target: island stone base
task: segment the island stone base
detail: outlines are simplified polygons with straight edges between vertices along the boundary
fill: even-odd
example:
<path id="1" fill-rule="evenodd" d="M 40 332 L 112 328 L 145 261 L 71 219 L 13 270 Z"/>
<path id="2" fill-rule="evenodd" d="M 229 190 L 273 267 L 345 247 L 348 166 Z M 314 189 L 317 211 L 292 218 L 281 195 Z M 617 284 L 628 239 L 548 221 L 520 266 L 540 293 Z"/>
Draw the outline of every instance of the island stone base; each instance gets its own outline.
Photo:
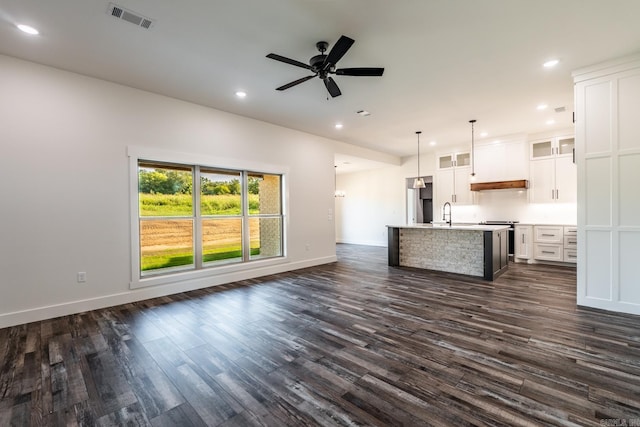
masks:
<path id="1" fill-rule="evenodd" d="M 484 277 L 484 245 L 483 232 L 455 230 L 455 232 L 451 231 L 411 229 L 400 229 L 399 261 L 401 266 L 421 268 Z"/>
<path id="2" fill-rule="evenodd" d="M 480 277 L 489 280 L 493 280 L 508 269 L 507 241 L 508 231 L 507 227 L 495 226 L 454 227 L 449 228 L 441 227 L 415 226 L 388 226 L 388 256 L 390 266 L 402 266 L 434 270 Z"/>

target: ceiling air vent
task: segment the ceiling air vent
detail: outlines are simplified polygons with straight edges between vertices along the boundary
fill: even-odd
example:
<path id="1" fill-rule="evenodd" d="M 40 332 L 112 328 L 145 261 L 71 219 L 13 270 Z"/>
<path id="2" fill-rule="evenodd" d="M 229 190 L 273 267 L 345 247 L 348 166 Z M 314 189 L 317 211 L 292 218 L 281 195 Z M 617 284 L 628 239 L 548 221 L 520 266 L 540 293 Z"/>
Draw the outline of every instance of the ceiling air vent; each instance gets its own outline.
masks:
<path id="1" fill-rule="evenodd" d="M 145 29 L 149 29 L 153 24 L 153 20 L 149 18 L 145 17 L 138 13 L 127 9 L 117 5 L 110 3 L 107 12 L 110 15 L 114 17 L 136 25 Z"/>

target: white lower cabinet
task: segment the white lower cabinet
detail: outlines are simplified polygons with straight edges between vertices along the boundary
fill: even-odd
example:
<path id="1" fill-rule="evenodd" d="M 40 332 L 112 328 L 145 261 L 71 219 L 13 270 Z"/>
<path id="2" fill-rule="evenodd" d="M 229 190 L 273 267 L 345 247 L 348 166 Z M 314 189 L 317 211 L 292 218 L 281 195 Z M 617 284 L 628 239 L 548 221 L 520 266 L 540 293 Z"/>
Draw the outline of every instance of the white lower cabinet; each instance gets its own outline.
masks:
<path id="1" fill-rule="evenodd" d="M 564 240 L 563 244 L 564 248 L 564 262 L 573 263 L 577 263 L 577 228 L 572 226 L 564 226 Z"/>
<path id="2" fill-rule="evenodd" d="M 573 263 L 577 263 L 577 249 L 564 249 L 564 262 Z"/>
<path id="3" fill-rule="evenodd" d="M 552 225 L 535 225 L 533 228 L 533 260 L 573 263 L 577 262 L 577 230 L 575 226 Z"/>
<path id="4" fill-rule="evenodd" d="M 532 237 L 533 233 L 533 226 L 529 225 L 516 225 L 514 231 L 515 235 L 514 238 L 515 254 L 514 252 L 515 261 L 521 261 L 526 262 L 532 259 L 532 245 L 533 241 Z"/>
<path id="5" fill-rule="evenodd" d="M 558 244 L 562 245 L 564 237 L 564 227 L 562 226 L 534 225 L 534 241 L 537 243 Z"/>
<path id="6" fill-rule="evenodd" d="M 534 258 L 538 260 L 555 261 L 563 262 L 564 257 L 564 253 L 562 244 L 554 244 L 534 243 Z"/>

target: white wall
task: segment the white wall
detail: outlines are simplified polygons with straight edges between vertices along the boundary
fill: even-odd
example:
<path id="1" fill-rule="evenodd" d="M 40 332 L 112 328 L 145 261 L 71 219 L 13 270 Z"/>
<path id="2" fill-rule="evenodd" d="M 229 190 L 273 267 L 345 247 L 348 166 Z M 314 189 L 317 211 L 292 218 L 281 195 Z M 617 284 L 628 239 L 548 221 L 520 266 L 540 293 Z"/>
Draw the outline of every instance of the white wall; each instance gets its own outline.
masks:
<path id="1" fill-rule="evenodd" d="M 417 176 L 417 156 L 402 159 L 402 164 L 398 166 L 391 166 L 353 173 L 341 174 L 337 175 L 337 188 L 346 191 L 346 196 L 342 198 L 336 198 L 336 235 L 337 242 L 382 246 L 387 246 L 387 229 L 385 225 L 406 224 L 406 178 Z M 420 160 L 421 171 L 419 175 L 426 176 L 434 174 L 435 157 L 431 153 L 421 155 Z"/>
<path id="2" fill-rule="evenodd" d="M 4 56 L 0 56 L 0 226 L 0 327 L 246 278 L 335 260 L 335 223 L 327 215 L 334 207 L 333 141 L 169 98 Z M 127 147 L 131 145 L 196 154 L 280 165 L 289 169 L 289 218 L 288 262 L 278 267 L 130 291 L 130 257 L 129 177 Z M 80 271 L 87 271 L 87 284 L 77 284 L 75 274 Z"/>

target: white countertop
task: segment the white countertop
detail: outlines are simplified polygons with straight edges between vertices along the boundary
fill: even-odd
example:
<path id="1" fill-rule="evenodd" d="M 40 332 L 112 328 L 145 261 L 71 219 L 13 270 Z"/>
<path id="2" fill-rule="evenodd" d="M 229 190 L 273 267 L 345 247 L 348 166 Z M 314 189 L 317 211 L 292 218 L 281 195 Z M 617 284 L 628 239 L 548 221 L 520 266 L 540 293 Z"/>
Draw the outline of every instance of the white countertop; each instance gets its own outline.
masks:
<path id="1" fill-rule="evenodd" d="M 438 224 L 427 224 L 393 225 L 387 225 L 388 228 L 399 228 L 422 229 L 447 230 L 457 230 L 480 231 L 494 231 L 506 229 L 510 229 L 510 226 L 504 225 L 464 224 L 454 224 L 450 226 L 447 224 L 436 223 Z"/>

